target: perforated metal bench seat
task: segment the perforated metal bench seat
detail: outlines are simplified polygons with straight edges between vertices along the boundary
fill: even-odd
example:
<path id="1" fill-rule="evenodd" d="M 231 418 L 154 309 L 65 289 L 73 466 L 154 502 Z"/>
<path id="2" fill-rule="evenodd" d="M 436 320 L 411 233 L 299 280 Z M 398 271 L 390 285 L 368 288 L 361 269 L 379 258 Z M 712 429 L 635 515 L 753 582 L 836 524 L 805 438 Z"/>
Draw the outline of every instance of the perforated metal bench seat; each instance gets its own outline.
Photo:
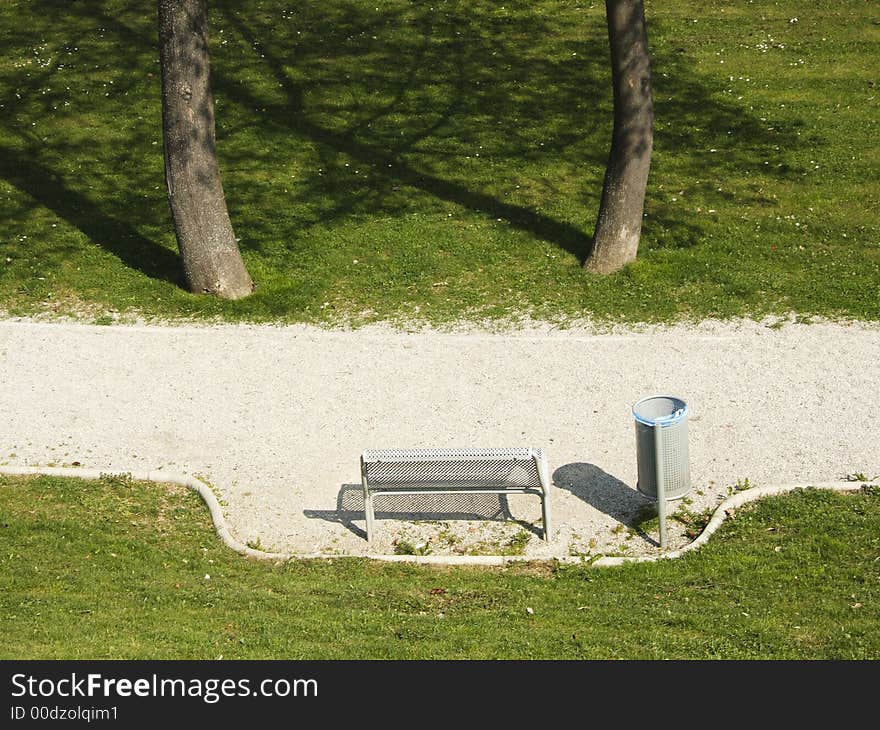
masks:
<path id="1" fill-rule="evenodd" d="M 543 451 L 538 448 L 472 448 L 468 449 L 384 449 L 363 451 L 361 458 L 361 473 L 364 497 L 367 540 L 372 542 L 375 522 L 374 497 L 385 495 L 446 494 L 534 494 L 541 497 L 544 540 L 550 541 L 551 535 L 549 500 L 549 472 Z"/>

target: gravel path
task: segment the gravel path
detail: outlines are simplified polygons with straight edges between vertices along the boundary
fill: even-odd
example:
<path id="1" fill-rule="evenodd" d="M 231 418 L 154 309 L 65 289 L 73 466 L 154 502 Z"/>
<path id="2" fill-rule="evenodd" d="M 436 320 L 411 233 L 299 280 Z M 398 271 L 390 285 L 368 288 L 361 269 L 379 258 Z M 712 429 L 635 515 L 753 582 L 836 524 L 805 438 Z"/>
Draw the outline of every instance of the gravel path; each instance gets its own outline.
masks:
<path id="1" fill-rule="evenodd" d="M 380 504 L 374 553 L 394 552 L 394 541 L 426 545 L 433 554 L 516 552 L 542 557 L 587 553 L 656 554 L 654 539 L 627 529 L 648 502 L 635 491 L 636 463 L 631 403 L 652 393 L 671 393 L 688 401 L 693 512 L 716 507 L 738 480 L 757 484 L 840 480 L 853 473 L 880 475 L 880 327 L 875 325 L 789 324 L 776 328 L 747 320 L 597 332 L 589 327 L 557 330 L 539 324 L 502 335 L 476 329 L 458 332 L 396 332 L 381 326 L 346 332 L 301 326 L 110 326 L 0 320 L 0 463 L 25 466 L 70 465 L 113 471 L 165 469 L 197 475 L 213 484 L 224 502 L 231 529 L 238 539 L 280 552 L 366 554 L 358 458 L 365 447 L 539 446 L 545 448 L 554 482 L 552 504 L 558 535 L 548 546 L 529 525 L 541 516 L 537 497 L 448 499 Z M 670 522 L 670 547 L 687 542 L 676 522 Z"/>

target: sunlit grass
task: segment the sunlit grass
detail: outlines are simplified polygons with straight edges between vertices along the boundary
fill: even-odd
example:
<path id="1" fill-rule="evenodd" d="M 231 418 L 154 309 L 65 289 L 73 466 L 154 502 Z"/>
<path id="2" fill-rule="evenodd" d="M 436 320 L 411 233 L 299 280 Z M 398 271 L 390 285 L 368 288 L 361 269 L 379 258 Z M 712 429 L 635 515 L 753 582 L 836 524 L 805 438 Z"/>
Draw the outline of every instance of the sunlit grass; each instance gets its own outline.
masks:
<path id="1" fill-rule="evenodd" d="M 874 202 L 880 197 L 876 49 L 880 36 L 873 6 L 856 0 L 812 3 L 683 2 L 646 4 L 653 59 L 656 137 L 639 261 L 607 279 L 585 273 L 580 266 L 594 224 L 610 134 L 611 103 L 604 5 L 554 2 L 336 2 L 211 2 L 212 52 L 221 166 L 232 221 L 258 291 L 245 301 L 229 303 L 184 292 L 164 191 L 155 18 L 141 6 L 112 0 L 59 5 L 47 0 L 9 0 L 0 9 L 0 306 L 13 313 L 58 312 L 94 317 L 105 311 L 138 312 L 146 316 L 330 322 L 407 318 L 440 323 L 464 317 L 503 317 L 525 312 L 542 317 L 655 320 L 797 313 L 880 319 L 880 222 Z"/>
<path id="2" fill-rule="evenodd" d="M 245 559 L 223 546 L 213 531 L 206 508 L 194 494 L 183 489 L 110 478 L 97 482 L 40 477 L 0 479 L 0 658 L 305 659 L 496 659 L 877 659 L 880 655 L 880 496 L 875 488 L 847 496 L 820 490 L 803 490 L 741 508 L 702 549 L 676 560 L 609 568 L 522 564 L 503 569 L 450 568 L 377 563 L 355 558 L 268 563 Z"/>

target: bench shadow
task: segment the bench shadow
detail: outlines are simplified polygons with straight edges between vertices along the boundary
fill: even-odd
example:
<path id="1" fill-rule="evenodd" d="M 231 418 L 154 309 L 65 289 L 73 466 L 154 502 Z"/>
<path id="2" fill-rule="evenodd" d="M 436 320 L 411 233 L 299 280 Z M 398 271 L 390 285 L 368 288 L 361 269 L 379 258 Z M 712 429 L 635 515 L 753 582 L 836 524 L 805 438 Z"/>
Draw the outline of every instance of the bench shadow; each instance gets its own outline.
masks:
<path id="1" fill-rule="evenodd" d="M 473 521 L 514 522 L 533 534 L 541 536 L 541 529 L 524 520 L 518 519 L 511 513 L 507 495 L 485 494 L 409 494 L 405 495 L 383 495 L 375 497 L 376 503 L 375 514 L 376 520 L 391 519 L 410 521 L 454 521 L 469 520 Z M 365 521 L 363 492 L 361 484 L 343 484 L 338 492 L 336 510 L 303 509 L 304 516 L 311 519 L 320 519 L 341 525 L 360 538 L 367 540 L 366 530 L 362 526 Z"/>
<path id="2" fill-rule="evenodd" d="M 568 491 L 596 509 L 610 516 L 628 527 L 635 527 L 636 520 L 653 501 L 643 495 L 634 488 L 593 464 L 577 462 L 563 465 L 555 470 L 552 477 L 553 484 L 557 487 Z M 637 529 L 642 537 L 649 540 L 654 539 Z"/>

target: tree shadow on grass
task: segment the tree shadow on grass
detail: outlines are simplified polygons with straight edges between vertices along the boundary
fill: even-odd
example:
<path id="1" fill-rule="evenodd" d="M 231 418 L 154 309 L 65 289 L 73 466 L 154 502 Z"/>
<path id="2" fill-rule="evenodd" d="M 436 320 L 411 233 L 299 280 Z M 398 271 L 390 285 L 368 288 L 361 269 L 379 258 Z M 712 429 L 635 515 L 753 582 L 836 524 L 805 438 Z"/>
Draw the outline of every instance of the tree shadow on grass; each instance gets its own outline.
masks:
<path id="1" fill-rule="evenodd" d="M 0 107 L 0 178 L 30 199 L 18 203 L 20 211 L 42 207 L 86 235 L 90 242 L 116 256 L 124 265 L 151 278 L 183 286 L 183 277 L 177 253 L 141 232 L 155 226 L 157 218 L 150 193 L 161 185 L 144 161 L 157 159 L 157 148 L 148 140 L 161 137 L 161 126 L 151 135 L 139 123 L 144 106 L 144 96 L 137 86 L 155 70 L 146 61 L 157 52 L 154 38 L 135 32 L 113 33 L 124 27 L 118 20 L 107 24 L 101 3 L 71 3 L 59 14 L 57 4 L 44 0 L 37 0 L 26 10 L 9 10 L 20 22 L 7 29 L 8 54 L 12 61 L 0 74 L 0 84 L 15 92 Z M 71 260 L 82 248 L 73 242 L 60 246 L 45 235 L 41 248 L 32 250 L 29 255 L 44 266 L 58 266 L 58 259 Z M 168 217 L 168 231 L 172 230 L 165 201 L 160 215 Z M 129 8 L 122 15 L 138 17 Z"/>
<path id="2" fill-rule="evenodd" d="M 309 173 L 293 194 L 297 205 L 310 212 L 303 225 L 350 215 L 399 214 L 432 207 L 430 201 L 456 204 L 555 245 L 582 261 L 589 248 L 610 141 L 612 104 L 605 13 L 551 15 L 526 5 L 500 12 L 496 3 L 478 2 L 440 7 L 391 5 L 378 9 L 356 3 L 306 3 L 282 17 L 247 13 L 229 2 L 217 4 L 217 23 L 223 26 L 227 55 L 217 57 L 215 83 L 218 92 L 279 140 L 299 140 Z M 695 188 L 714 193 L 720 180 L 745 168 L 767 176 L 796 178 L 800 170 L 763 169 L 763 162 L 782 148 L 790 150 L 803 144 L 792 126 L 770 125 L 736 102 L 721 99 L 710 81 L 699 76 L 681 50 L 662 45 L 652 50 L 656 92 L 656 117 L 666 123 L 655 136 L 655 164 L 665 156 L 687 160 Z M 687 247 L 697 245 L 705 233 L 703 221 L 666 206 L 653 204 L 649 181 L 647 235 L 657 234 L 660 246 Z M 244 150 L 226 149 L 227 158 L 246 165 Z M 663 20 L 649 19 L 649 26 L 662 27 Z M 709 151 L 723 146 L 723 156 Z M 258 76 L 264 84 L 248 82 Z"/>
<path id="3" fill-rule="evenodd" d="M 150 277 L 179 285 L 183 284 L 179 259 L 176 253 L 141 235 L 137 229 L 121 218 L 112 216 L 97 202 L 60 179 L 54 170 L 39 162 L 36 155 L 31 155 L 0 145 L 0 177 L 13 186 L 85 234 L 92 242 L 118 257 L 124 264 Z"/>
<path id="4" fill-rule="evenodd" d="M 580 137 L 565 129 L 559 106 L 575 106 L 573 98 L 513 101 L 504 97 L 529 88 L 537 74 L 548 82 L 555 77 L 556 61 L 521 57 L 528 37 L 550 33 L 549 25 L 534 13 L 516 16 L 505 25 L 492 24 L 493 7 L 479 3 L 449 15 L 426 8 L 392 8 L 381 12 L 347 3 L 330 6 L 315 4 L 302 12 L 309 30 L 280 37 L 228 5 L 219 6 L 221 20 L 238 36 L 238 51 L 252 59 L 237 67 L 221 63 L 214 80 L 218 93 L 247 110 L 255 110 L 275 133 L 317 144 L 319 151 L 314 177 L 303 188 L 300 204 L 321 211 L 320 220 L 359 213 L 400 213 L 413 208 L 413 195 L 450 203 L 507 223 L 540 239 L 551 241 L 574 256 L 582 257 L 591 240 L 582 227 L 500 195 L 494 189 L 499 181 L 461 175 L 462 166 L 485 164 L 515 186 L 516 173 L 510 165 L 533 164 L 547 144 L 540 138 L 566 136 L 560 150 Z M 280 94 L 263 95 L 237 76 L 254 62 L 254 53 L 259 55 L 257 67 L 270 78 Z M 588 74 L 578 84 L 583 94 L 599 93 L 599 82 Z M 370 171 L 359 179 L 353 178 L 350 163 Z M 245 162 L 235 149 L 229 149 L 226 157 Z M 380 33 L 385 41 L 381 48 L 374 43 Z"/>
<path id="5" fill-rule="evenodd" d="M 537 240 L 547 241 L 582 261 L 590 244 L 610 140 L 612 103 L 606 29 L 603 11 L 546 13 L 540 5 L 501 6 L 487 0 L 445 4 L 318 2 L 251 4 L 220 0 L 211 5 L 212 85 L 217 98 L 219 150 L 234 224 L 248 227 L 241 247 L 258 253 L 284 239 L 292 249 L 301 230 L 357 215 L 373 219 L 441 211 L 452 205 L 503 222 Z M 79 46 L 76 55 L 60 53 L 50 68 L 23 67 L 8 71 L 10 86 L 25 94 L 30 117 L 8 107 L 0 119 L 29 149 L 2 169 L 14 185 L 71 222 L 130 267 L 156 278 L 178 282 L 176 255 L 138 232 L 162 219 L 172 231 L 168 206 L 144 208 L 142 191 L 162 184 L 161 173 L 132 163 L 161 153 L 151 142 L 161 138 L 155 16 L 107 2 L 73 3 L 59 17 L 45 0 L 45 27 L 13 31 Z M 761 120 L 741 102 L 720 98 L 713 80 L 699 75 L 687 53 L 654 39 L 669 35 L 662 17 L 648 17 L 657 121 L 666 123 L 655 134 L 654 166 L 659 170 L 670 160 L 700 188 L 714 192 L 720 180 L 748 168 L 754 177 L 797 177 L 801 171 L 762 164 L 772 155 L 808 144 L 789 126 Z M 90 166 L 121 172 L 118 185 L 103 197 L 60 168 L 25 132 L 66 98 L 59 90 L 73 60 L 105 69 L 95 73 L 85 111 L 118 127 L 115 147 L 76 141 L 63 151 Z M 660 246 L 696 246 L 706 231 L 700 218 L 680 209 L 654 203 L 650 179 L 644 232 Z M 129 91 L 149 119 L 116 121 Z M 100 82 L 105 75 L 116 82 L 106 96 Z M 80 117 L 68 110 L 66 119 L 75 124 Z"/>

